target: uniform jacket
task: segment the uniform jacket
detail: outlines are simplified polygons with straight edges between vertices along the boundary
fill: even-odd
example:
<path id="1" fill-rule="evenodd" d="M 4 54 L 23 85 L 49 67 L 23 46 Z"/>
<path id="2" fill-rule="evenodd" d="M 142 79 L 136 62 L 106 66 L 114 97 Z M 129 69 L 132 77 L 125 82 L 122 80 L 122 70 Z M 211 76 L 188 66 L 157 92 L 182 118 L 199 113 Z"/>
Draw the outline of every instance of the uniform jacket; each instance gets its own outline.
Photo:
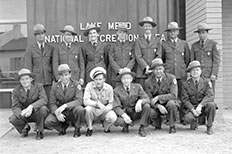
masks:
<path id="1" fill-rule="evenodd" d="M 220 59 L 220 54 L 218 50 L 218 46 L 217 42 L 213 41 L 214 40 L 207 39 L 205 43 L 203 49 L 200 44 L 200 40 L 196 42 L 192 45 L 191 52 L 191 61 L 193 60 L 197 60 L 204 66 L 205 66 L 202 71 L 202 77 L 209 78 L 210 78 L 211 75 L 213 75 L 217 76 L 218 74 Z"/>
<path id="2" fill-rule="evenodd" d="M 129 108 L 133 108 L 134 109 L 136 104 L 139 99 L 143 99 L 143 104 L 148 103 L 150 103 L 150 100 L 148 96 L 145 92 L 140 84 L 135 83 L 131 83 L 129 95 L 128 93 L 122 85 L 119 86 L 114 89 L 114 111 L 115 111 L 117 115 L 121 116 L 121 115 L 126 112 L 123 111 Z"/>
<path id="3" fill-rule="evenodd" d="M 146 78 L 148 77 L 144 74 L 145 72 L 146 65 L 151 67 L 152 60 L 156 58 L 157 57 L 161 57 L 161 48 L 160 44 L 159 39 L 152 35 L 150 39 L 149 45 L 148 42 L 146 40 L 144 35 L 143 35 L 138 39 L 136 40 L 135 47 L 135 55 L 137 64 L 136 73 L 138 78 Z"/>
<path id="4" fill-rule="evenodd" d="M 64 64 L 68 64 L 71 70 L 71 75 L 73 80 L 79 81 L 79 79 L 83 79 L 84 81 L 85 73 L 85 69 L 83 57 L 80 47 L 77 43 L 71 43 L 71 47 L 69 50 L 68 48 L 64 42 L 58 46 L 57 57 L 57 65 L 56 63 L 57 69 L 59 65 Z M 56 68 L 56 79 L 58 82 L 59 76 L 58 71 Z"/>
<path id="5" fill-rule="evenodd" d="M 177 100 L 177 95 L 178 91 L 177 86 L 177 82 L 175 76 L 167 73 L 166 72 L 161 81 L 160 87 L 158 84 L 154 74 L 148 78 L 145 82 L 145 91 L 151 99 L 157 96 L 159 96 L 159 103 L 162 104 L 166 103 L 170 100 Z"/>
<path id="6" fill-rule="evenodd" d="M 54 77 L 53 74 L 53 72 L 55 72 L 57 68 L 55 64 L 56 63 L 55 54 L 55 48 L 52 46 L 46 43 L 45 42 L 44 48 L 43 55 L 37 43 L 35 43 L 27 47 L 24 59 L 25 61 L 25 67 L 35 74 L 36 74 L 35 81 L 43 84 L 44 85 L 52 85 L 52 81 Z"/>
<path id="7" fill-rule="evenodd" d="M 126 67 L 131 69 L 132 70 L 135 64 L 134 46 L 134 44 L 128 41 L 127 41 L 124 43 L 123 44 L 118 41 L 111 45 L 111 47 L 109 51 L 109 60 L 111 71 L 111 80 L 118 81 L 120 80 L 117 78 L 118 72 L 119 74 L 119 69 Z"/>
<path id="8" fill-rule="evenodd" d="M 32 105 L 34 110 L 36 111 L 42 106 L 47 104 L 48 100 L 44 90 L 43 85 L 39 83 L 33 82 L 30 89 L 29 97 L 27 99 L 27 93 L 24 88 L 21 84 L 15 87 L 13 91 L 12 98 L 12 109 L 15 116 L 19 118 L 20 115 L 22 110 L 26 108 L 30 105 Z"/>
<path id="9" fill-rule="evenodd" d="M 97 43 L 96 51 L 93 47 L 92 43 L 90 42 L 88 42 L 81 47 L 84 60 L 85 67 L 86 71 L 85 78 L 85 83 L 87 83 L 91 81 L 89 74 L 92 69 L 99 66 L 99 67 L 103 67 L 103 68 L 107 69 L 108 63 L 108 45 L 105 43 L 103 43 L 99 41 Z"/>
<path id="10" fill-rule="evenodd" d="M 162 59 L 165 64 L 165 72 L 175 75 L 177 79 L 185 79 L 187 78 L 186 69 L 190 61 L 190 50 L 188 45 L 186 41 L 179 39 L 177 39 L 176 46 L 170 39 L 168 40 L 163 42 L 162 47 Z"/>
<path id="11" fill-rule="evenodd" d="M 190 110 L 194 107 L 195 107 L 199 104 L 201 104 L 204 106 L 209 102 L 213 102 L 214 98 L 214 93 L 212 87 L 212 85 L 209 79 L 200 78 L 198 85 L 198 91 L 196 88 L 195 84 L 191 78 L 190 79 L 183 83 L 182 89 L 183 87 L 182 94 L 182 102 L 186 108 Z"/>
<path id="12" fill-rule="evenodd" d="M 72 78 L 67 88 L 67 90 L 65 94 L 60 80 L 59 82 L 53 84 L 51 91 L 50 102 L 50 108 L 52 113 L 55 113 L 56 109 L 62 105 L 65 104 L 67 104 L 67 108 L 71 109 L 76 106 L 81 105 L 83 105 L 82 97 L 83 95 L 81 88 L 80 90 L 78 85 Z"/>

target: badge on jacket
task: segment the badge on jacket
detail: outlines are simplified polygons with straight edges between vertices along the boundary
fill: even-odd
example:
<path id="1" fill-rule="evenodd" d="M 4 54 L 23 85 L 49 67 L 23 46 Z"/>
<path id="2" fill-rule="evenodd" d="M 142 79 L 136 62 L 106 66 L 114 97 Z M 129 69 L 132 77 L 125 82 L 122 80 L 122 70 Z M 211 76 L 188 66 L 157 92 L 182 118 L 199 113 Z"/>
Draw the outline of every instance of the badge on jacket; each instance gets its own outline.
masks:
<path id="1" fill-rule="evenodd" d="M 131 56 L 131 52 L 129 52 L 130 57 Z"/>
<path id="2" fill-rule="evenodd" d="M 210 88 L 212 88 L 212 84 L 210 80 L 208 83 Z"/>
<path id="3" fill-rule="evenodd" d="M 218 43 L 216 46 L 217 51 L 218 50 L 220 50 L 220 47 Z"/>
<path id="4" fill-rule="evenodd" d="M 78 57 L 76 54 L 75 58 L 77 59 Z"/>
<path id="5" fill-rule="evenodd" d="M 173 83 L 176 85 L 177 84 L 177 80 L 175 79 L 173 79 Z"/>
<path id="6" fill-rule="evenodd" d="M 155 47 L 154 50 L 155 54 L 157 50 Z"/>
<path id="7" fill-rule="evenodd" d="M 208 54 L 209 57 L 211 53 L 210 52 L 206 53 Z"/>

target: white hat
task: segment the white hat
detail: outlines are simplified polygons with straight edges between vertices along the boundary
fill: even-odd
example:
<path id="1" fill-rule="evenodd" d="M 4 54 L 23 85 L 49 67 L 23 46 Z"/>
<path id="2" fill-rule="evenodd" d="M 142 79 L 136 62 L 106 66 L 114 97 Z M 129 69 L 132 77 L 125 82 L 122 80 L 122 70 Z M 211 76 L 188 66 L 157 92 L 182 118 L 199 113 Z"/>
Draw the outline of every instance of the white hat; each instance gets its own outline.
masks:
<path id="1" fill-rule="evenodd" d="M 90 77 L 93 81 L 94 79 L 97 75 L 102 74 L 106 75 L 106 70 L 102 67 L 97 67 L 93 69 L 92 69 L 90 73 Z"/>

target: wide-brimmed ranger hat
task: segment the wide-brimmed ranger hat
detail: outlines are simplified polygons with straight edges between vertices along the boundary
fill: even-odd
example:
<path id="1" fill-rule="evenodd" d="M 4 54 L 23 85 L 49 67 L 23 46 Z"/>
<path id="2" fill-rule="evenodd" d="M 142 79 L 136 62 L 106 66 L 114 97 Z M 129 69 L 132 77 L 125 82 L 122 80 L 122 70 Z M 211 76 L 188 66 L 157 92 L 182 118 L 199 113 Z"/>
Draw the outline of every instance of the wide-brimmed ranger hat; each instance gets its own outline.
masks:
<path id="1" fill-rule="evenodd" d="M 199 33 L 201 31 L 208 31 L 213 29 L 209 28 L 209 26 L 205 23 L 200 23 L 199 25 L 198 23 L 197 30 L 194 31 L 194 33 Z"/>
<path id="2" fill-rule="evenodd" d="M 102 67 L 95 67 L 95 68 L 91 70 L 90 75 L 90 77 L 93 81 L 94 79 L 97 75 L 103 74 L 106 75 L 106 70 Z"/>
<path id="3" fill-rule="evenodd" d="M 34 31 L 34 35 L 39 34 L 40 34 L 43 33 L 41 34 L 46 33 L 46 29 L 45 29 L 44 25 L 40 24 L 36 24 L 33 29 Z"/>
<path id="4" fill-rule="evenodd" d="M 17 75 L 16 80 L 21 80 L 19 79 L 23 76 L 29 75 L 30 77 L 35 78 L 35 74 L 33 73 L 31 73 L 31 71 L 29 69 L 23 68 L 20 70 L 19 69 L 18 76 Z"/>
<path id="5" fill-rule="evenodd" d="M 156 24 L 151 17 L 147 16 L 148 17 L 144 17 L 142 21 L 139 22 L 139 25 L 142 26 L 145 24 L 143 23 L 148 23 L 152 25 L 153 28 L 154 26 L 155 28 Z"/>
<path id="6" fill-rule="evenodd" d="M 121 79 L 123 75 L 128 74 L 130 74 L 134 79 L 136 77 L 136 73 L 133 72 L 132 73 L 130 69 L 125 67 L 125 68 L 122 69 L 119 74 L 118 77 Z"/>
<path id="7" fill-rule="evenodd" d="M 165 65 L 162 60 L 161 58 L 156 58 L 152 60 L 151 68 L 149 69 L 153 69 L 159 66 L 165 66 Z"/>
<path id="8" fill-rule="evenodd" d="M 84 36 L 88 36 L 89 32 L 94 29 L 99 33 L 101 30 L 101 28 L 100 27 L 96 27 L 94 24 L 90 24 L 84 32 L 83 34 Z"/>
<path id="9" fill-rule="evenodd" d="M 167 32 L 171 30 L 179 30 L 183 28 L 181 27 L 179 27 L 177 22 L 171 22 L 168 24 L 168 28 L 164 31 Z"/>
<path id="10" fill-rule="evenodd" d="M 71 72 L 71 70 L 68 64 L 62 64 L 58 66 L 58 70 L 59 74 L 66 73 L 67 72 Z"/>
<path id="11" fill-rule="evenodd" d="M 59 31 L 63 33 L 67 32 L 71 33 L 73 35 L 77 35 L 77 34 L 74 29 L 74 27 L 70 25 L 66 25 L 63 30 L 61 30 Z"/>
<path id="12" fill-rule="evenodd" d="M 195 60 L 195 61 L 190 62 L 188 67 L 186 71 L 189 72 L 194 68 L 198 67 L 203 68 L 204 66 L 200 64 L 200 62 Z"/>

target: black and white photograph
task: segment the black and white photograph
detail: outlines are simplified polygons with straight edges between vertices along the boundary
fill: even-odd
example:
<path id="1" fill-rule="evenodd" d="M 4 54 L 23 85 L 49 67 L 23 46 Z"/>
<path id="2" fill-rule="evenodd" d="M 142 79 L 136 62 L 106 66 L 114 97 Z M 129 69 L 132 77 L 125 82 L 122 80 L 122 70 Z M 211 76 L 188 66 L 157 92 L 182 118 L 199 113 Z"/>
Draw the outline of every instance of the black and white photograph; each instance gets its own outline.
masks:
<path id="1" fill-rule="evenodd" d="M 0 154 L 147 154 L 232 154 L 232 148 L 232 0 L 0 0 Z"/>

